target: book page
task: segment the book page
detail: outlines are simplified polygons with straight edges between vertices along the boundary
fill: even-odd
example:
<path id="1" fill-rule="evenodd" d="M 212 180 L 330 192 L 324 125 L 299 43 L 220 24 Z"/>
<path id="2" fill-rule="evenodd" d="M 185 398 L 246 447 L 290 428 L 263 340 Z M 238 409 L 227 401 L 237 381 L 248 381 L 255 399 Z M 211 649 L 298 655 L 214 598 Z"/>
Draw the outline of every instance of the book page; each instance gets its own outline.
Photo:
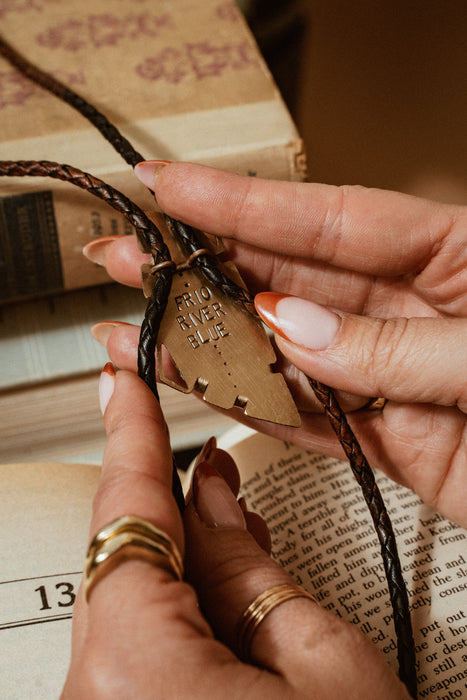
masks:
<path id="1" fill-rule="evenodd" d="M 100 471 L 99 467 L 88 465 L 42 464 L 26 464 L 0 465 L 0 482 L 2 486 L 0 497 L 0 646 L 2 650 L 0 661 L 0 697 L 10 700 L 51 700 L 59 697 L 65 680 L 70 658 L 71 622 L 73 605 L 81 578 L 88 538 L 92 499 L 96 489 Z"/>
<path id="2" fill-rule="evenodd" d="M 261 514 L 268 524 L 272 539 L 274 558 L 294 576 L 295 580 L 315 596 L 322 606 L 359 627 L 380 649 L 396 672 L 398 668 L 392 613 L 378 539 L 360 489 L 347 463 L 325 457 L 263 435 L 251 433 L 228 449 L 239 465 L 243 485 L 241 493 L 246 499 L 249 509 Z M 467 540 L 465 531 L 428 507 L 411 491 L 391 481 L 380 473 L 376 473 L 377 481 L 393 524 L 403 573 L 408 590 L 416 650 L 417 673 L 420 698 L 467 697 Z M 218 446 L 228 447 L 230 441 L 227 436 Z"/>
<path id="3" fill-rule="evenodd" d="M 99 478 L 100 467 L 90 465 L 37 463 L 17 465 L 0 465 L 0 562 L 0 696 L 13 700 L 58 698 L 66 676 L 70 656 L 71 612 L 81 577 L 87 543 L 92 501 Z M 264 516 L 272 534 L 274 557 L 329 610 L 356 625 L 381 649 L 394 669 L 398 670 L 392 616 L 378 542 L 363 499 L 346 463 L 323 457 L 268 437 L 252 433 L 228 449 L 241 467 L 244 494 L 250 507 Z M 464 697 L 467 677 L 466 607 L 467 571 L 465 532 L 424 505 L 411 491 L 404 489 L 378 474 L 378 480 L 393 522 L 410 601 L 416 648 L 420 698 Z M 228 439 L 218 441 L 225 448 Z"/>

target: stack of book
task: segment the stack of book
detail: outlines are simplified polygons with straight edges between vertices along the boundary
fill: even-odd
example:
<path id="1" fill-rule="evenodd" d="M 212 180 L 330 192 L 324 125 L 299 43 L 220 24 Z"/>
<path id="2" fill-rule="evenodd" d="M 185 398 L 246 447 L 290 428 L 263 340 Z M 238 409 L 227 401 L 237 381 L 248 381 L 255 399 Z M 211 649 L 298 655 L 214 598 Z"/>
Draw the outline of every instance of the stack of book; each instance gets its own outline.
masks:
<path id="1" fill-rule="evenodd" d="M 92 0 L 82 0 L 78 17 L 71 5 L 39 0 L 32 4 L 10 4 L 2 10 L 2 34 L 22 55 L 78 92 L 110 118 L 144 157 L 195 161 L 255 176 L 301 181 L 305 176 L 303 146 L 294 124 L 240 11 L 231 2 L 178 0 L 161 6 L 144 0 L 136 5 L 107 0 L 97 7 Z M 104 436 L 96 397 L 98 372 L 107 359 L 105 352 L 89 335 L 90 324 L 106 319 L 140 323 L 146 305 L 140 292 L 111 284 L 104 270 L 85 259 L 80 252 L 84 244 L 102 236 L 132 233 L 125 220 L 102 202 L 68 184 L 45 178 L 3 178 L 0 182 L 0 240 L 2 275 L 0 286 L 0 415 L 0 462 L 52 459 L 86 461 L 100 457 Z M 1 58 L 0 75 L 0 160 L 52 160 L 73 165 L 96 175 L 125 193 L 149 213 L 155 205 L 153 199 L 103 137 L 68 105 L 38 87 Z M 175 449 L 185 448 L 223 430 L 228 422 L 191 397 L 163 390 L 162 395 Z"/>

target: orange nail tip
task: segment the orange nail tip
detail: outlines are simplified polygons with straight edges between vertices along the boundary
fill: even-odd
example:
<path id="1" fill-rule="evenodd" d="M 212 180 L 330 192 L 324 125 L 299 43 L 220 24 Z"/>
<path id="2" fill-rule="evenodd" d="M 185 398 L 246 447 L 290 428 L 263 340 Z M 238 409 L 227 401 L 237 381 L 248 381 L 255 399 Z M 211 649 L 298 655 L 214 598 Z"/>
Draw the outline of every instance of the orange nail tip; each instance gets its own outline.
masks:
<path id="1" fill-rule="evenodd" d="M 255 303 L 255 307 L 259 315 L 268 326 L 276 333 L 283 336 L 283 333 L 277 322 L 276 305 L 283 299 L 291 295 L 289 295 L 273 292 L 261 292 L 255 296 L 254 303 Z"/>
<path id="2" fill-rule="evenodd" d="M 143 161 L 137 164 L 134 170 L 137 177 L 141 182 L 149 188 L 153 190 L 156 177 L 160 170 L 171 163 L 171 161 L 161 160 L 152 160 L 150 161 Z"/>
<path id="3" fill-rule="evenodd" d="M 116 371 L 114 366 L 110 361 L 105 364 L 105 365 L 102 371 L 102 373 L 108 374 L 109 376 L 114 377 L 116 376 Z"/>

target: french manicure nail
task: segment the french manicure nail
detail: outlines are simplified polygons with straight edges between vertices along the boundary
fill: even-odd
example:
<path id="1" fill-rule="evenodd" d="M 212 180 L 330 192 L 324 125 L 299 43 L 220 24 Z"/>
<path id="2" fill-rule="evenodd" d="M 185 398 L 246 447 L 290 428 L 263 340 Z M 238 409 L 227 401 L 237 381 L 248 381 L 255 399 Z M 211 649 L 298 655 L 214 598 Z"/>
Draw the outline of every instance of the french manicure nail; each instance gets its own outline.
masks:
<path id="1" fill-rule="evenodd" d="M 323 350 L 333 344 L 341 324 L 341 317 L 332 311 L 313 302 L 292 296 L 269 292 L 259 293 L 255 298 L 255 306 L 260 316 L 273 331 L 282 337 L 292 342 L 313 350 Z"/>
<path id="2" fill-rule="evenodd" d="M 113 242 L 122 238 L 124 236 L 116 235 L 114 236 L 107 236 L 91 241 L 84 246 L 82 251 L 86 258 L 101 266 L 105 265 L 105 254 L 107 249 Z"/>
<path id="3" fill-rule="evenodd" d="M 104 414 L 108 403 L 114 391 L 116 374 L 115 369 L 112 363 L 108 361 L 101 372 L 99 383 L 99 397 L 101 412 Z"/>
<path id="4" fill-rule="evenodd" d="M 144 161 L 137 164 L 134 169 L 135 174 L 140 181 L 150 189 L 154 189 L 155 179 L 162 168 L 171 163 L 171 161 L 165 160 L 150 160 L 148 161 Z"/>
<path id="5" fill-rule="evenodd" d="M 242 511 L 234 495 L 226 482 L 215 468 L 207 462 L 201 462 L 196 469 L 193 479 L 193 501 L 199 516 L 206 526 L 210 528 L 229 529 L 246 529 L 246 522 Z"/>
<path id="6" fill-rule="evenodd" d="M 132 325 L 124 322 L 114 321 L 105 321 L 93 324 L 90 329 L 91 334 L 93 338 L 103 346 L 106 347 L 110 335 L 116 326 L 129 326 Z"/>

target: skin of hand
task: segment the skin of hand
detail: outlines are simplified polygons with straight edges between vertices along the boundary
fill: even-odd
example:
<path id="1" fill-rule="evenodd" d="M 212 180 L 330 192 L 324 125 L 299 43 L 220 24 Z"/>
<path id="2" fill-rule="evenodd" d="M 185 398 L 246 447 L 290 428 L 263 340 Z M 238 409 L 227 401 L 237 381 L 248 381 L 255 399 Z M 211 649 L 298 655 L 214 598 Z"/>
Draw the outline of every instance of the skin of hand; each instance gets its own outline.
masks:
<path id="1" fill-rule="evenodd" d="M 125 514 L 138 515 L 154 523 L 171 537 L 182 554 L 186 551 L 186 581 L 177 581 L 165 570 L 142 560 L 128 559 L 102 577 L 92 589 L 88 605 L 79 594 L 74 608 L 71 664 L 60 700 L 107 700 L 170 698 L 203 699 L 296 698 L 392 700 L 410 697 L 381 654 L 358 629 L 305 598 L 295 598 L 275 608 L 262 622 L 252 640 L 252 663 L 241 662 L 233 652 L 236 624 L 251 601 L 271 586 L 291 582 L 289 575 L 271 560 L 264 548 L 264 523 L 240 506 L 235 498 L 240 478 L 232 459 L 210 440 L 200 455 L 188 496 L 183 523 L 171 492 L 171 454 L 163 414 L 148 387 L 131 371 L 109 371 L 106 365 L 101 382 L 101 399 L 108 439 L 104 456 L 101 479 L 93 506 L 90 538 L 104 525 Z"/>
<path id="2" fill-rule="evenodd" d="M 442 204 L 397 193 L 371 189 L 273 181 L 244 177 L 198 165 L 182 163 L 165 164 L 157 161 L 140 164 L 135 170 L 139 178 L 155 192 L 158 204 L 167 214 L 212 234 L 222 236 L 229 256 L 236 264 L 254 295 L 258 312 L 273 330 L 287 380 L 301 412 L 302 426 L 297 429 L 241 419 L 260 430 L 330 456 L 344 455 L 324 415 L 318 413 L 307 383 L 297 369 L 338 390 L 346 410 L 363 405 L 370 397 L 383 396 L 389 400 L 382 412 L 353 410 L 349 418 L 371 465 L 380 468 L 393 479 L 415 490 L 425 502 L 459 524 L 467 525 L 467 481 L 466 418 L 467 396 L 467 208 Z M 140 286 L 140 264 L 148 259 L 138 251 L 135 239 L 127 237 L 89 244 L 88 256 L 104 265 L 112 277 L 126 284 Z M 94 336 L 106 344 L 111 359 L 121 368 L 135 369 L 138 328 L 123 324 L 99 324 Z"/>

